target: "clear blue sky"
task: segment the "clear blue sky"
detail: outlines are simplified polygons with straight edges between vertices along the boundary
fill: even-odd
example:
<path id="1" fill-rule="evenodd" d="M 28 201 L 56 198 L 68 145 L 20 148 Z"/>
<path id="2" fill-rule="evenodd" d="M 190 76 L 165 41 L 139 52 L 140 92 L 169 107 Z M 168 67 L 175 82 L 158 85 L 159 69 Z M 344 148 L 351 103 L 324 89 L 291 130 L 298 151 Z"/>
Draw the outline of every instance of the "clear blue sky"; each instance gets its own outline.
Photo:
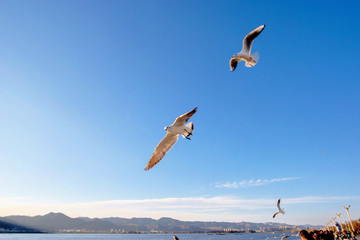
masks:
<path id="1" fill-rule="evenodd" d="M 360 218 L 360 147 L 360 120 L 359 15 L 360 5 L 358 1 L 335 2 L 319 1 L 74 1 L 4 1 L 0 1 L 0 171 L 1 177 L 0 216 L 15 214 L 44 214 L 50 211 L 60 211 L 71 216 L 170 217 L 184 220 L 243 221 L 325 224 L 337 212 L 343 212 L 341 206 L 351 204 L 350 212 L 353 218 Z M 160 163 L 148 172 L 143 171 L 157 143 L 166 135 L 163 127 L 172 123 L 175 118 L 197 106 L 199 111 L 192 117 L 196 129 L 190 142 L 181 138 Z M 246 68 L 243 61 L 233 73 L 229 69 L 229 58 L 242 49 L 242 39 L 248 32 L 265 23 L 267 27 L 254 42 L 252 50 L 260 52 L 260 61 L 254 68 Z M 287 214 L 272 219 L 277 198 L 281 199 Z"/>

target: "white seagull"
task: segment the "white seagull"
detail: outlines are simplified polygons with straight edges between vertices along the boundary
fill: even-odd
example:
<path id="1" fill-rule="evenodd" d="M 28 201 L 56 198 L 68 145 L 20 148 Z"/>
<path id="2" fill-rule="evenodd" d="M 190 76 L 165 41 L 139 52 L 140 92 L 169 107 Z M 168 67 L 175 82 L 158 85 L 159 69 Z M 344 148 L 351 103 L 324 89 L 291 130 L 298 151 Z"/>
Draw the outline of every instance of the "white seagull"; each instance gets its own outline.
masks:
<path id="1" fill-rule="evenodd" d="M 248 67 L 253 67 L 258 62 L 259 56 L 258 52 L 256 52 L 250 55 L 253 40 L 262 32 L 266 25 L 262 25 L 250 32 L 243 40 L 243 47 L 242 51 L 236 54 L 231 58 L 229 63 L 231 72 L 232 71 L 234 71 L 237 66 L 238 62 L 242 61 L 243 59 L 245 62 L 245 66 Z"/>
<path id="2" fill-rule="evenodd" d="M 274 219 L 276 215 L 280 213 L 282 213 L 284 216 L 285 211 L 284 207 L 282 210 L 280 207 L 280 199 L 278 199 L 277 204 L 278 211 L 277 211 L 273 216 Z"/>
<path id="3" fill-rule="evenodd" d="M 167 132 L 166 135 L 156 147 L 152 156 L 144 170 L 149 170 L 159 162 L 172 147 L 177 141 L 180 134 L 183 137 L 190 140 L 189 136 L 193 134 L 194 128 L 193 122 L 187 123 L 189 124 L 184 125 L 193 115 L 197 110 L 197 106 L 195 108 L 188 112 L 176 118 L 173 124 L 164 128 Z"/>

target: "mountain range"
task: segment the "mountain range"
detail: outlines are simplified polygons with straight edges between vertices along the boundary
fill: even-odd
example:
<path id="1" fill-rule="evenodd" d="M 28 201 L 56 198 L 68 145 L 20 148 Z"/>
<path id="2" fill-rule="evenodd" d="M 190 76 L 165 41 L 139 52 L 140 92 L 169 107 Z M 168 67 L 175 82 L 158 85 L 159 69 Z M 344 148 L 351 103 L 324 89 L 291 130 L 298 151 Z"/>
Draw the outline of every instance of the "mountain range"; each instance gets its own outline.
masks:
<path id="1" fill-rule="evenodd" d="M 133 233 L 186 232 L 222 232 L 227 231 L 238 232 L 253 231 L 262 232 L 285 231 L 290 231 L 296 229 L 302 229 L 312 227 L 317 228 L 321 226 L 301 225 L 291 225 L 279 223 L 262 223 L 240 222 L 213 222 L 191 221 L 182 221 L 170 218 L 161 218 L 157 220 L 149 218 L 131 218 L 131 219 L 115 217 L 107 218 L 90 218 L 84 217 L 72 218 L 60 213 L 52 213 L 41 216 L 36 216 L 32 217 L 26 216 L 12 216 L 0 217 L 0 232 L 44 232 L 48 233 L 71 232 L 97 232 L 120 233 Z"/>

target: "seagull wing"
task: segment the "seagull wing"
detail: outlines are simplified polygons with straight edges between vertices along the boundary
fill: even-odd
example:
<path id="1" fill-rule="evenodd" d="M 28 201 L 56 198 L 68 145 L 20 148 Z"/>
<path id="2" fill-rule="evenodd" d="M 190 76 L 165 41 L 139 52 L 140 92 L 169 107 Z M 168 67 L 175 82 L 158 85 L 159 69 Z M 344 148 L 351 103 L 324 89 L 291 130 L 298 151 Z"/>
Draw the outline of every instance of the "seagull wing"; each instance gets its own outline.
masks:
<path id="1" fill-rule="evenodd" d="M 177 236 L 173 235 L 174 240 L 179 240 Z"/>
<path id="2" fill-rule="evenodd" d="M 195 108 L 188 112 L 176 118 L 176 119 L 172 125 L 175 126 L 183 126 L 194 114 L 197 111 L 197 107 L 195 107 Z"/>
<path id="3" fill-rule="evenodd" d="M 156 147 L 152 156 L 144 170 L 146 170 L 145 171 L 150 169 L 158 163 L 172 147 L 177 141 L 179 135 L 177 134 L 167 133 L 167 134 Z"/>
<path id="4" fill-rule="evenodd" d="M 282 209 L 280 207 L 280 199 L 278 199 L 277 206 L 280 212 Z"/>
<path id="5" fill-rule="evenodd" d="M 273 216 L 274 219 L 275 217 L 279 212 L 276 212 Z"/>
<path id="6" fill-rule="evenodd" d="M 252 43 L 255 38 L 262 32 L 265 27 L 265 25 L 262 25 L 260 26 L 249 33 L 243 40 L 243 47 L 242 51 L 250 55 Z"/>
<path id="7" fill-rule="evenodd" d="M 230 66 L 230 70 L 233 71 L 236 69 L 238 63 L 238 59 L 237 61 L 236 57 L 232 57 L 230 60 L 229 64 Z"/>
<path id="8" fill-rule="evenodd" d="M 291 236 L 289 235 L 285 235 L 287 236 L 284 236 L 280 239 L 283 240 L 287 238 Z"/>

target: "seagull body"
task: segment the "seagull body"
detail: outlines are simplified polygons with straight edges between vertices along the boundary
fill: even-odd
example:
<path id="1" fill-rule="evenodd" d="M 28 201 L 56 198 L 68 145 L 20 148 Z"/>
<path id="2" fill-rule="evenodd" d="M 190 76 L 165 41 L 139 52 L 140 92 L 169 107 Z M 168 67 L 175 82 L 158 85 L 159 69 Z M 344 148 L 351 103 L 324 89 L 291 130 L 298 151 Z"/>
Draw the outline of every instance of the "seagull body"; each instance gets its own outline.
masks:
<path id="1" fill-rule="evenodd" d="M 280 213 L 282 213 L 284 216 L 285 212 L 285 211 L 284 207 L 282 210 L 280 207 L 280 199 L 278 199 L 277 204 L 278 211 L 277 211 L 273 216 L 274 219 L 276 215 Z"/>
<path id="2" fill-rule="evenodd" d="M 193 134 L 194 128 L 193 122 L 187 123 L 189 124 L 184 125 L 192 116 L 197 110 L 197 107 L 190 111 L 176 118 L 173 124 L 164 128 L 167 132 L 166 136 L 164 137 L 156 147 L 152 156 L 144 170 L 149 170 L 159 162 L 172 147 L 177 141 L 180 134 L 184 138 L 190 140 L 189 136 Z"/>
<path id="3" fill-rule="evenodd" d="M 262 32 L 266 25 L 262 25 L 250 32 L 243 40 L 243 47 L 242 51 L 236 54 L 231 58 L 229 63 L 231 72 L 232 71 L 234 71 L 237 66 L 238 62 L 243 61 L 241 60 L 245 61 L 245 66 L 248 67 L 252 67 L 257 64 L 259 57 L 259 55 L 256 51 L 254 54 L 250 54 L 253 40 Z"/>
<path id="4" fill-rule="evenodd" d="M 185 134 L 185 136 L 187 132 L 186 132 L 188 128 L 185 126 L 174 126 L 173 125 L 163 128 L 168 132 L 172 134 Z"/>

